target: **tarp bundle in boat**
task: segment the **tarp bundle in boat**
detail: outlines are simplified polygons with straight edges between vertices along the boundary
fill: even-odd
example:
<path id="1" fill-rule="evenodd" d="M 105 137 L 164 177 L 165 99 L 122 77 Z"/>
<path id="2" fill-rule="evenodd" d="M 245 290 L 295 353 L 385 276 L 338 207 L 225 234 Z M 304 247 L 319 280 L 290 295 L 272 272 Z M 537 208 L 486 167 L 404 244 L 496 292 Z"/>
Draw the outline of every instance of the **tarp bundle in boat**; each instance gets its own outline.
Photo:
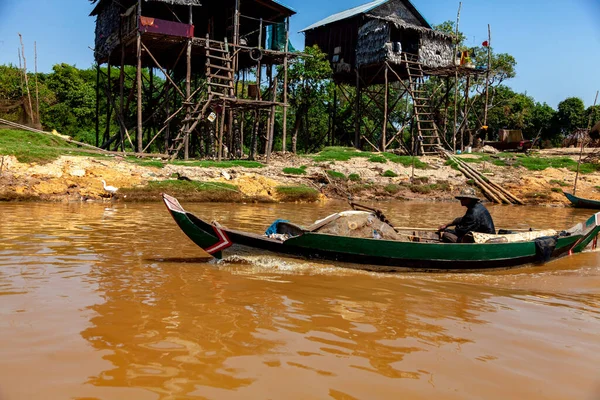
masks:
<path id="1" fill-rule="evenodd" d="M 330 220 L 318 228 L 314 231 L 319 233 L 360 238 L 369 238 L 391 240 L 399 240 L 400 236 L 396 232 L 393 227 L 377 218 L 373 213 L 364 211 L 346 211 L 334 214 L 320 221 L 316 221 L 314 225 L 317 225 L 328 220 Z"/>

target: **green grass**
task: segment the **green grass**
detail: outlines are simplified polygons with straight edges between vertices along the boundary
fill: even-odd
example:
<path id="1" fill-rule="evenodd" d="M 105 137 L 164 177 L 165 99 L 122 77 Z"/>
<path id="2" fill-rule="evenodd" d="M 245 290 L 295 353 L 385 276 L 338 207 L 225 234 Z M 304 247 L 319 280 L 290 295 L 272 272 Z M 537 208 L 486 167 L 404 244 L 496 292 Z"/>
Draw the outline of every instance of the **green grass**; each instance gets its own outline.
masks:
<path id="1" fill-rule="evenodd" d="M 551 189 L 552 192 L 561 193 L 563 192 L 561 188 L 554 187 L 552 188 Z"/>
<path id="2" fill-rule="evenodd" d="M 356 173 L 352 173 L 348 175 L 348 178 L 350 181 L 357 182 L 361 180 L 360 175 Z"/>
<path id="3" fill-rule="evenodd" d="M 386 157 L 378 155 L 372 155 L 368 160 L 368 161 L 378 163 L 387 163 L 387 161 Z"/>
<path id="4" fill-rule="evenodd" d="M 291 201 L 317 201 L 319 196 L 319 192 L 312 188 L 305 186 L 278 186 L 275 188 L 282 201 L 290 202 Z"/>
<path id="5" fill-rule="evenodd" d="M 209 160 L 189 161 L 176 160 L 171 163 L 174 165 L 191 166 L 205 168 L 212 168 L 210 167 L 219 168 L 244 167 L 247 168 L 263 168 L 265 165 L 259 162 L 246 160 L 240 160 L 216 161 Z"/>
<path id="6" fill-rule="evenodd" d="M 346 178 L 346 176 L 342 173 L 332 170 L 326 170 L 326 172 L 330 177 L 334 179 L 345 180 Z"/>
<path id="7" fill-rule="evenodd" d="M 362 152 L 351 147 L 339 147 L 336 146 L 332 147 L 327 147 L 317 154 L 318 155 L 311 156 L 315 162 L 332 161 L 347 161 L 355 157 L 364 157 L 368 158 L 374 155 L 370 152 Z"/>
<path id="8" fill-rule="evenodd" d="M 165 165 L 166 164 L 159 160 L 147 160 L 135 158 L 130 158 L 128 157 L 126 161 L 131 162 L 141 166 L 148 167 L 164 168 Z"/>
<path id="9" fill-rule="evenodd" d="M 561 187 L 565 187 L 570 186 L 569 184 L 561 180 L 560 180 L 553 179 L 548 182 L 551 184 L 557 185 Z"/>
<path id="10" fill-rule="evenodd" d="M 397 177 L 398 175 L 394 172 L 390 170 L 387 170 L 381 174 L 383 175 L 381 176 L 386 177 Z"/>
<path id="11" fill-rule="evenodd" d="M 391 153 L 383 153 L 383 156 L 389 160 L 389 161 L 394 163 L 404 165 L 402 166 L 408 167 L 412 166 L 414 161 L 415 168 L 420 169 L 428 169 L 429 165 L 421 161 L 416 157 L 410 156 L 402 156 Z"/>
<path id="12" fill-rule="evenodd" d="M 301 166 L 300 168 L 288 167 L 282 169 L 282 172 L 287 174 L 300 175 L 306 174 L 306 166 Z"/>
<path id="13" fill-rule="evenodd" d="M 77 147 L 58 137 L 28 131 L 7 129 L 8 130 L 0 130 L 0 152 L 5 155 L 11 155 L 16 157 L 19 162 L 26 163 L 38 163 L 42 164 L 52 162 L 65 153 L 64 148 L 72 148 L 77 151 Z M 64 149 L 56 149 L 60 147 Z"/>
<path id="14" fill-rule="evenodd" d="M 148 182 L 147 189 L 152 190 L 159 189 L 173 192 L 185 190 L 186 191 L 230 191 L 237 192 L 239 191 L 237 186 L 225 183 L 217 182 L 202 182 L 178 180 L 166 180 L 164 181 L 152 181 Z"/>

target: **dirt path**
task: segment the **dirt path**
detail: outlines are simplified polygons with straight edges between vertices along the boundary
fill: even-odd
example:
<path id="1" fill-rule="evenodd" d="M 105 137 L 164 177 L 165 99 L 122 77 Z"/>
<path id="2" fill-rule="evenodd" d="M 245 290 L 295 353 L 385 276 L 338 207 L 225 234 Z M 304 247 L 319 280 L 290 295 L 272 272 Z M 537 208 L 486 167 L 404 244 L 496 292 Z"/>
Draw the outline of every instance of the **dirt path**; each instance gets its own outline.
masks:
<path id="1" fill-rule="evenodd" d="M 20 163 L 13 156 L 2 156 L 0 175 L 0 199 L 9 200 L 80 201 L 105 201 L 109 196 L 103 188 L 102 179 L 108 184 L 122 189 L 111 199 L 115 201 L 131 201 L 135 196 L 128 197 L 122 193 L 125 187 L 130 194 L 146 186 L 151 181 L 173 180 L 176 173 L 197 182 L 222 182 L 237 186 L 245 200 L 279 201 L 276 188 L 280 186 L 308 186 L 321 192 L 320 199 L 335 198 L 344 198 L 350 195 L 355 199 L 392 199 L 450 201 L 468 183 L 466 178 L 459 172 L 446 165 L 443 159 L 436 157 L 422 157 L 421 160 L 429 165 L 429 169 L 414 169 L 390 162 L 377 163 L 358 157 L 345 161 L 313 162 L 311 158 L 294 156 L 289 154 L 274 154 L 270 164 L 263 168 L 234 167 L 225 169 L 167 165 L 162 168 L 142 166 L 126 161 L 120 157 L 98 158 L 75 156 L 63 156 L 53 162 L 41 165 Z M 567 205 L 567 201 L 559 190 L 572 191 L 575 173 L 565 168 L 549 168 L 542 171 L 530 171 L 522 167 L 501 167 L 488 163 L 470 164 L 495 182 L 503 186 L 528 204 L 541 204 L 555 206 Z M 580 175 L 577 194 L 582 197 L 600 199 L 600 173 Z M 346 175 L 358 174 L 360 179 L 356 181 L 333 178 L 327 174 L 329 169 Z M 306 166 L 304 175 L 293 175 L 284 173 L 282 168 Z M 394 172 L 395 177 L 383 177 L 383 173 L 388 170 Z"/>

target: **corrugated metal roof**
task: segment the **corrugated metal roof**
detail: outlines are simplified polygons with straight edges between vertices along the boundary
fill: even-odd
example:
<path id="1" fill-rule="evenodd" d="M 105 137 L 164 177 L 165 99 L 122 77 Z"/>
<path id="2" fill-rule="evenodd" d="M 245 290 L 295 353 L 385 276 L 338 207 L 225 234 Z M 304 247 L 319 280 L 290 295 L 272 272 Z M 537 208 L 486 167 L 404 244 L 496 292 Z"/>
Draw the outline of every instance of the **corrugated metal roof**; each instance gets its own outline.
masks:
<path id="1" fill-rule="evenodd" d="M 344 11 L 332 15 L 313 24 L 299 31 L 302 32 L 313 29 L 317 27 L 329 24 L 333 22 L 339 21 L 358 15 L 365 13 L 389 1 L 390 0 L 376 0 Z"/>

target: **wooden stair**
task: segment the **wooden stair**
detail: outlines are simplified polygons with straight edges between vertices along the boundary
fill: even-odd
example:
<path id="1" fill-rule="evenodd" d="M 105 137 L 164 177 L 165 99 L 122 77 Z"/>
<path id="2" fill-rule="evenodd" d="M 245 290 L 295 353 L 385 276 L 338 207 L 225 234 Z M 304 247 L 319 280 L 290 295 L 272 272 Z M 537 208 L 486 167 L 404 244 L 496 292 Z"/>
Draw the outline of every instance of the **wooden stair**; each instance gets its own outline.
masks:
<path id="1" fill-rule="evenodd" d="M 425 77 L 423 73 L 422 65 L 418 60 L 418 56 L 406 53 L 403 53 L 403 60 L 406 66 L 409 82 L 410 93 L 413 99 L 413 103 L 417 133 L 417 137 L 420 154 L 437 154 L 442 146 L 437 126 L 434 119 L 433 108 L 431 104 L 431 100 L 424 88 L 424 83 Z"/>

